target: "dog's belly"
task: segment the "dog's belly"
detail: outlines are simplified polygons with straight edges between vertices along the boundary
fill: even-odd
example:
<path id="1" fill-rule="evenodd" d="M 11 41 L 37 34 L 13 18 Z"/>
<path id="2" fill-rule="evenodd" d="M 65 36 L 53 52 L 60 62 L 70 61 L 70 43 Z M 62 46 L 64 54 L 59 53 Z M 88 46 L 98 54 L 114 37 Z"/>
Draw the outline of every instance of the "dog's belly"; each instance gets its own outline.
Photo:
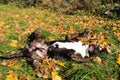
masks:
<path id="1" fill-rule="evenodd" d="M 88 45 L 84 45 L 79 41 L 77 42 L 56 42 L 53 44 L 51 45 L 54 47 L 58 49 L 62 49 L 63 48 L 67 50 L 73 50 L 76 51 L 72 54 L 80 54 L 82 57 L 83 58 L 86 56 L 90 57 L 89 56 L 88 51 L 87 50 L 89 46 Z M 61 52 L 61 54 L 62 54 L 62 53 Z"/>

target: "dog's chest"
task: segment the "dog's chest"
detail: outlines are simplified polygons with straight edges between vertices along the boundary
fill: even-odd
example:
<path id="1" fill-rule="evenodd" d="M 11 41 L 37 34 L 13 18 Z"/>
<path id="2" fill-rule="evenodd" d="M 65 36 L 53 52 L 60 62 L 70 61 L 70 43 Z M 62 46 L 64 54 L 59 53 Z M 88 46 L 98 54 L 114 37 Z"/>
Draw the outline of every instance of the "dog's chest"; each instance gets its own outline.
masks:
<path id="1" fill-rule="evenodd" d="M 52 46 L 60 48 L 72 49 L 76 52 L 73 54 L 79 54 L 84 58 L 86 56 L 90 57 L 89 56 L 88 51 L 88 45 L 84 45 L 79 41 L 77 42 L 55 42 Z"/>

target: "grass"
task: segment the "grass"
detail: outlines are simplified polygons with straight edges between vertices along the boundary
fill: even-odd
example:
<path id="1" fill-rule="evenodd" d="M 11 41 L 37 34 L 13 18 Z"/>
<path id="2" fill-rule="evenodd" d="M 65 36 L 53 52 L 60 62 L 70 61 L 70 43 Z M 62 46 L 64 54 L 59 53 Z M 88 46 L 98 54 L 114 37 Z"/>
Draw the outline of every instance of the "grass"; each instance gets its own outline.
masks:
<path id="1" fill-rule="evenodd" d="M 46 37 L 47 41 L 53 40 L 56 39 L 64 39 L 65 34 L 78 32 L 82 31 L 86 28 L 87 28 L 91 29 L 92 33 L 93 36 L 96 35 L 98 36 L 100 33 L 104 33 L 98 37 L 97 41 L 92 41 L 89 43 L 93 43 L 98 41 L 98 44 L 102 44 L 104 48 L 105 47 L 106 47 L 105 41 L 109 40 L 110 44 L 110 49 L 112 53 L 102 53 L 102 55 L 98 54 L 97 56 L 101 57 L 102 62 L 100 63 L 96 61 L 90 62 L 91 66 L 85 66 L 84 64 L 80 63 L 76 63 L 72 61 L 63 60 L 59 60 L 64 63 L 65 63 L 65 67 L 59 66 L 54 63 L 53 67 L 57 67 L 61 70 L 58 70 L 60 76 L 66 80 L 110 80 L 115 79 L 119 76 L 120 70 L 119 66 L 116 62 L 118 57 L 118 52 L 120 48 L 120 42 L 118 38 L 119 36 L 117 32 L 119 31 L 119 26 L 117 25 L 120 25 L 119 20 L 111 20 L 90 14 L 87 14 L 85 11 L 79 12 L 75 15 L 66 15 L 48 11 L 48 10 L 36 8 L 18 8 L 11 4 L 7 5 L 0 4 L 0 55 L 7 55 L 17 51 L 19 49 L 24 46 L 26 41 L 27 41 L 27 36 L 33 31 L 37 28 L 41 28 L 42 32 Z M 32 70 L 32 67 L 24 61 L 25 60 L 21 58 L 19 59 L 14 59 L 9 61 L 5 61 L 6 65 L 3 63 L 4 61 L 0 59 L 0 75 L 1 73 L 0 79 L 3 80 L 7 79 L 8 75 L 13 74 L 15 73 L 19 79 L 20 80 L 43 80 L 47 78 L 40 78 L 37 76 L 40 72 Z M 15 47 L 10 46 L 11 40 L 15 40 L 18 41 L 17 46 Z M 51 77 L 51 72 L 53 71 L 47 70 L 44 74 L 50 75 L 49 76 L 50 79 Z M 47 68 L 48 64 L 44 63 L 40 66 Z M 101 36 L 103 36 L 106 38 L 101 38 Z M 83 41 L 84 43 L 84 39 L 80 39 Z M 118 28 L 114 30 L 113 28 Z M 93 37 L 92 38 L 96 39 L 97 38 Z M 41 68 L 41 70 L 44 69 L 45 68 Z M 23 76 L 22 77 L 22 78 L 19 77 Z"/>

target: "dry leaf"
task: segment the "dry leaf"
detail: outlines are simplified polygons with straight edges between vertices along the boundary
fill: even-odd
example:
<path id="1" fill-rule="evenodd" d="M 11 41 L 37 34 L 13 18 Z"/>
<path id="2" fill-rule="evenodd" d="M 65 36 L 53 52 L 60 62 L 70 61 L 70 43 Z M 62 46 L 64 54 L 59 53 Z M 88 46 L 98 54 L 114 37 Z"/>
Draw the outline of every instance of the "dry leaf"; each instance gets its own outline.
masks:
<path id="1" fill-rule="evenodd" d="M 18 45 L 18 41 L 17 40 L 13 40 L 10 42 L 10 46 L 13 47 L 17 47 Z"/>
<path id="2" fill-rule="evenodd" d="M 60 69 L 60 68 L 56 66 L 55 69 L 55 71 L 59 71 Z"/>
<path id="3" fill-rule="evenodd" d="M 107 52 L 111 54 L 112 52 L 108 47 L 106 48 Z"/>
<path id="4" fill-rule="evenodd" d="M 61 80 L 63 79 L 59 76 L 55 76 L 55 77 L 51 79 L 53 80 Z"/>
<path id="5" fill-rule="evenodd" d="M 0 26 L 2 26 L 6 23 L 2 21 L 1 23 L 0 21 Z"/>
<path id="6" fill-rule="evenodd" d="M 3 62 L 1 64 L 4 66 L 11 66 L 15 64 L 16 62 L 16 60 L 3 60 Z"/>
<path id="7" fill-rule="evenodd" d="M 22 63 L 18 64 L 16 64 L 13 66 L 11 66 L 15 69 L 17 69 L 22 66 Z"/>
<path id="8" fill-rule="evenodd" d="M 10 74 L 14 73 L 13 70 L 9 70 L 8 73 Z"/>
<path id="9" fill-rule="evenodd" d="M 96 57 L 92 60 L 98 63 L 101 63 L 102 61 L 103 60 L 99 57 Z"/>
<path id="10" fill-rule="evenodd" d="M 108 65 L 108 62 L 104 61 L 101 62 L 105 65 Z"/>
<path id="11" fill-rule="evenodd" d="M 58 75 L 58 72 L 54 71 L 53 73 L 52 71 L 52 78 L 53 78 Z"/>
<path id="12" fill-rule="evenodd" d="M 2 60 L 4 61 L 1 63 L 3 66 L 7 66 L 7 64 L 6 60 Z"/>
<path id="13" fill-rule="evenodd" d="M 2 77 L 2 73 L 0 73 L 0 79 Z"/>
<path id="14" fill-rule="evenodd" d="M 65 67 L 65 63 L 58 61 L 57 64 L 63 67 Z"/>
<path id="15" fill-rule="evenodd" d="M 116 63 L 120 65 L 120 57 L 118 57 Z"/>
<path id="16" fill-rule="evenodd" d="M 40 79 L 42 76 L 42 74 L 38 73 L 37 75 Z"/>
<path id="17" fill-rule="evenodd" d="M 74 63 L 72 63 L 72 66 L 76 66 L 76 64 Z"/>
<path id="18" fill-rule="evenodd" d="M 58 77 L 58 72 L 54 71 L 53 73 L 52 71 L 52 80 L 62 80 L 62 79 L 59 75 Z"/>
<path id="19" fill-rule="evenodd" d="M 18 77 L 16 73 L 10 73 L 12 74 L 8 74 L 5 80 L 18 80 Z"/>
<path id="20" fill-rule="evenodd" d="M 27 76 L 23 75 L 19 75 L 19 79 L 23 79 L 27 80 Z"/>
<path id="21" fill-rule="evenodd" d="M 41 75 L 43 74 L 39 73 L 36 75 L 40 78 L 48 79 L 49 75 L 48 77 L 48 74 Z"/>
<path id="22" fill-rule="evenodd" d="M 42 78 L 47 79 L 48 77 L 48 75 L 43 75 Z"/>

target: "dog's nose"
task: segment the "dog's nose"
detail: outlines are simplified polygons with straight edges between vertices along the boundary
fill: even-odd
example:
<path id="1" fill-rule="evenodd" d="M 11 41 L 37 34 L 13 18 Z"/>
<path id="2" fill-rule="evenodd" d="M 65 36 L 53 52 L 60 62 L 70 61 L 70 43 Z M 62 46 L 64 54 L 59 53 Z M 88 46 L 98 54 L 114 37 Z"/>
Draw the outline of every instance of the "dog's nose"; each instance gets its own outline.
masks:
<path id="1" fill-rule="evenodd" d="M 107 49 L 105 48 L 101 48 L 101 51 L 99 52 L 107 52 Z"/>

